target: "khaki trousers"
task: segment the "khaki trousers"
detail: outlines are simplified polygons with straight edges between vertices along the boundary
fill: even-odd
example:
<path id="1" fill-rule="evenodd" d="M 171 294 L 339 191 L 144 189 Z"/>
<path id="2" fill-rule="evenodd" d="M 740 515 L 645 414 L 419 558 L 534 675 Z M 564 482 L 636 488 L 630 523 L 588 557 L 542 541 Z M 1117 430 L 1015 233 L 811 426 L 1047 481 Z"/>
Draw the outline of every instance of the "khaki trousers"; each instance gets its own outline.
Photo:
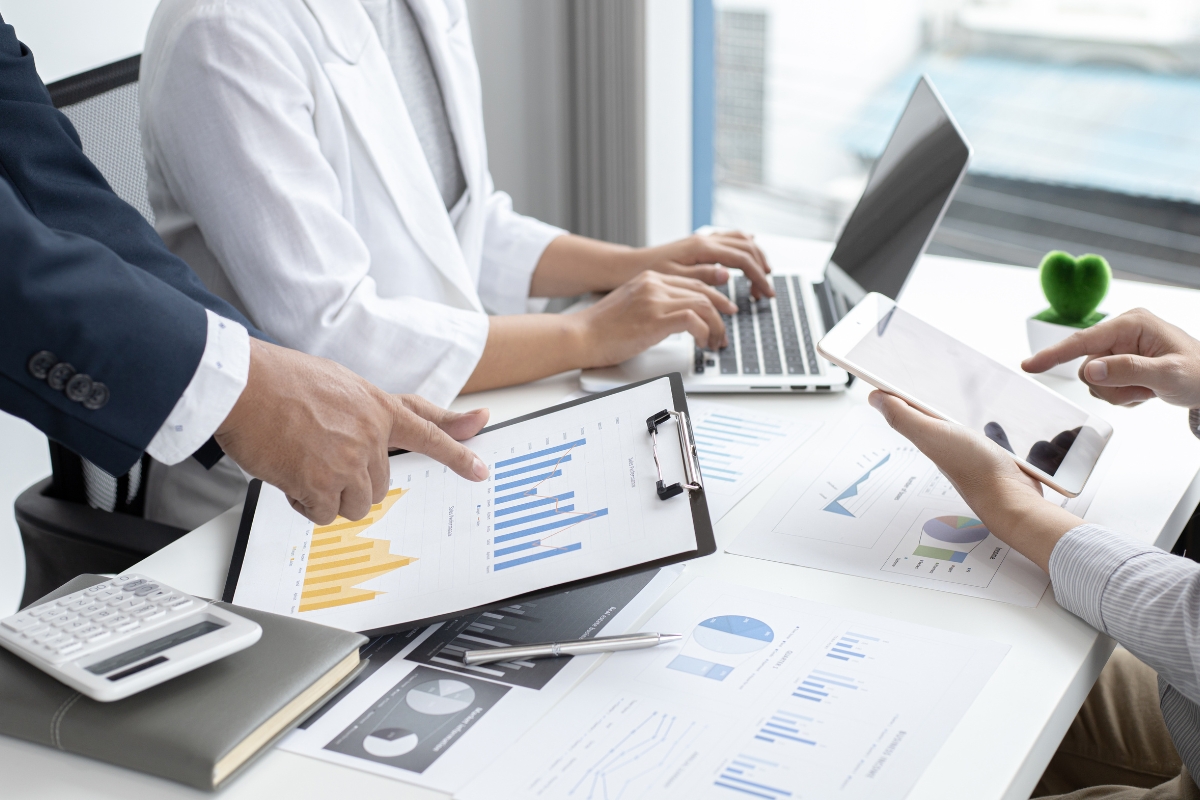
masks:
<path id="1" fill-rule="evenodd" d="M 1200 791 L 1183 766 L 1166 728 L 1159 705 L 1156 673 L 1126 650 L 1118 647 L 1080 710 L 1031 796 L 1037 798 L 1053 797 L 1057 800 L 1200 800 Z"/>

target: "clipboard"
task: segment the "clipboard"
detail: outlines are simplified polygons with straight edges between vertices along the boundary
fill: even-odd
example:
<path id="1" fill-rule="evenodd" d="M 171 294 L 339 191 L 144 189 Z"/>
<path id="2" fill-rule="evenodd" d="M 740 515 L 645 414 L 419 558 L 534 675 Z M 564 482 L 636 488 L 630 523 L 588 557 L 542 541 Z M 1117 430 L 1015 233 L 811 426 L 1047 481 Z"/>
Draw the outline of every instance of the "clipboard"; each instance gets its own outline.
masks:
<path id="1" fill-rule="evenodd" d="M 315 526 L 289 507 L 281 491 L 254 479 L 250 484 L 222 598 L 227 602 L 341 627 L 374 636 L 422 626 L 713 554 L 717 550 L 680 373 L 672 373 L 554 406 L 485 428 L 469 442 L 490 466 L 489 480 L 473 486 L 422 454 L 391 451 L 392 486 L 383 504 L 374 506 L 366 524 L 338 518 L 331 526 Z M 415 582 L 427 581 L 438 563 L 472 588 L 439 587 L 430 594 L 411 595 Z M 445 558 L 438 551 L 410 558 L 405 554 L 415 541 L 462 549 L 466 556 Z M 513 585 L 526 590 L 460 605 L 454 600 L 503 591 Z M 465 491 L 472 497 L 476 517 L 463 516 L 461 497 Z M 424 572 L 407 568 L 423 558 L 432 560 Z M 569 423 L 580 430 L 551 437 Z M 616 454 L 621 456 L 620 486 L 616 480 Z M 411 473 L 412 464 L 425 471 L 425 479 Z M 434 498 L 440 498 L 440 517 L 432 511 Z M 424 503 L 420 517 L 414 499 Z M 367 529 L 387 524 L 366 537 Z M 382 595 L 391 606 L 375 602 Z"/>

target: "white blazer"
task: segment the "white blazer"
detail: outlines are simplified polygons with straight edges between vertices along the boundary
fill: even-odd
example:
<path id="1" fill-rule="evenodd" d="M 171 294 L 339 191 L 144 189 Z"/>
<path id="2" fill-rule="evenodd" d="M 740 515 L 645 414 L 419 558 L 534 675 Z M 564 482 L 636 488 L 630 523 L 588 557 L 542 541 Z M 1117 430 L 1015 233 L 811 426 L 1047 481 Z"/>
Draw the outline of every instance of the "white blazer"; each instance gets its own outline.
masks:
<path id="1" fill-rule="evenodd" d="M 151 24 L 141 64 L 142 136 L 156 226 L 172 250 L 188 261 L 212 290 L 238 306 L 255 324 L 287 346 L 336 360 L 389 392 L 414 392 L 444 406 L 460 391 L 481 356 L 489 327 L 485 313 L 509 314 L 526 312 L 531 276 L 546 245 L 564 231 L 513 212 L 508 195 L 495 191 L 487 163 L 479 75 L 463 0 L 415 0 L 412 4 L 439 80 L 468 190 L 452 214 L 446 210 L 385 53 L 367 13 L 356 0 L 162 0 Z"/>

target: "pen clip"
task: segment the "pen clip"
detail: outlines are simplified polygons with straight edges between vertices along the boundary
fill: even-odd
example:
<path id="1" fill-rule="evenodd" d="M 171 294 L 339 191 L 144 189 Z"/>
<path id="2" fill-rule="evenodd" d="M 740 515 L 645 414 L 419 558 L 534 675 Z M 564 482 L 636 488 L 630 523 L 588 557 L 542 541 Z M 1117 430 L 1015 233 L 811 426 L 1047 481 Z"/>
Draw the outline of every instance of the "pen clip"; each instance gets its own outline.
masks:
<path id="1" fill-rule="evenodd" d="M 703 491 L 702 481 L 697 454 L 689 418 L 685 412 L 664 409 L 646 419 L 647 428 L 652 440 L 652 450 L 658 478 L 656 486 L 659 498 L 664 501 L 682 493 L 685 488 L 690 491 Z M 657 446 L 657 438 L 658 426 L 670 420 L 673 416 L 676 421 L 676 428 L 683 461 L 686 482 L 666 485 L 664 479 Z"/>

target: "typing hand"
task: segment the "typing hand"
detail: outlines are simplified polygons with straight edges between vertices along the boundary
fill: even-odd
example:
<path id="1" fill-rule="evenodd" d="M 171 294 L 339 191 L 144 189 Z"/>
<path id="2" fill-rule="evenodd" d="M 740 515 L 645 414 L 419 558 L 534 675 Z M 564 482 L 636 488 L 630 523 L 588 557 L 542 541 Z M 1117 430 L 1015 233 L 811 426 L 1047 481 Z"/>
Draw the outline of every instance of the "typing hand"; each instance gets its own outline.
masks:
<path id="1" fill-rule="evenodd" d="M 674 333 L 688 331 L 699 344 L 713 350 L 725 346 L 727 338 L 719 313 L 734 314 L 738 308 L 729 299 L 697 279 L 675 276 L 649 271 L 640 273 L 611 292 L 593 306 L 572 316 L 582 325 L 586 368 L 613 365 L 632 357 Z"/>
<path id="2" fill-rule="evenodd" d="M 740 269 L 751 282 L 751 294 L 755 298 L 776 296 L 768 276 L 771 270 L 764 255 L 751 236 L 735 231 L 706 235 L 696 234 L 658 247 L 644 248 L 632 252 L 631 256 L 639 270 L 652 270 L 668 275 L 694 278 L 708 284 L 719 285 L 727 283 L 729 276 L 727 268 Z"/>
<path id="3" fill-rule="evenodd" d="M 1010 454 L 988 438 L 965 427 L 931 417 L 895 396 L 876 390 L 869 397 L 870 404 L 880 412 L 891 427 L 910 441 L 936 464 L 974 513 L 992 533 L 1048 571 L 1049 555 L 1060 537 L 1083 521 L 1042 498 L 1040 483 L 1020 469 Z"/>
<path id="4" fill-rule="evenodd" d="M 1135 405 L 1157 396 L 1170 404 L 1191 408 L 1200 407 L 1200 343 L 1180 329 L 1160 319 L 1144 309 L 1135 309 L 1081 331 L 1025 360 L 1021 366 L 1027 371 L 1037 373 L 1082 356 L 1088 357 L 1079 370 L 1079 378 L 1090 386 L 1091 394 L 1116 405 Z"/>
<path id="5" fill-rule="evenodd" d="M 297 511 L 319 524 L 328 524 L 338 515 L 354 520 L 362 518 L 387 492 L 390 474 L 387 449 L 401 448 L 429 455 L 465 478 L 478 481 L 487 477 L 487 468 L 471 450 L 453 440 L 473 436 L 488 421 L 486 408 L 461 415 L 438 408 L 418 397 L 387 394 L 337 363 L 251 339 L 251 362 L 246 388 L 214 437 L 223 450 L 248 473 L 280 488 Z"/>

